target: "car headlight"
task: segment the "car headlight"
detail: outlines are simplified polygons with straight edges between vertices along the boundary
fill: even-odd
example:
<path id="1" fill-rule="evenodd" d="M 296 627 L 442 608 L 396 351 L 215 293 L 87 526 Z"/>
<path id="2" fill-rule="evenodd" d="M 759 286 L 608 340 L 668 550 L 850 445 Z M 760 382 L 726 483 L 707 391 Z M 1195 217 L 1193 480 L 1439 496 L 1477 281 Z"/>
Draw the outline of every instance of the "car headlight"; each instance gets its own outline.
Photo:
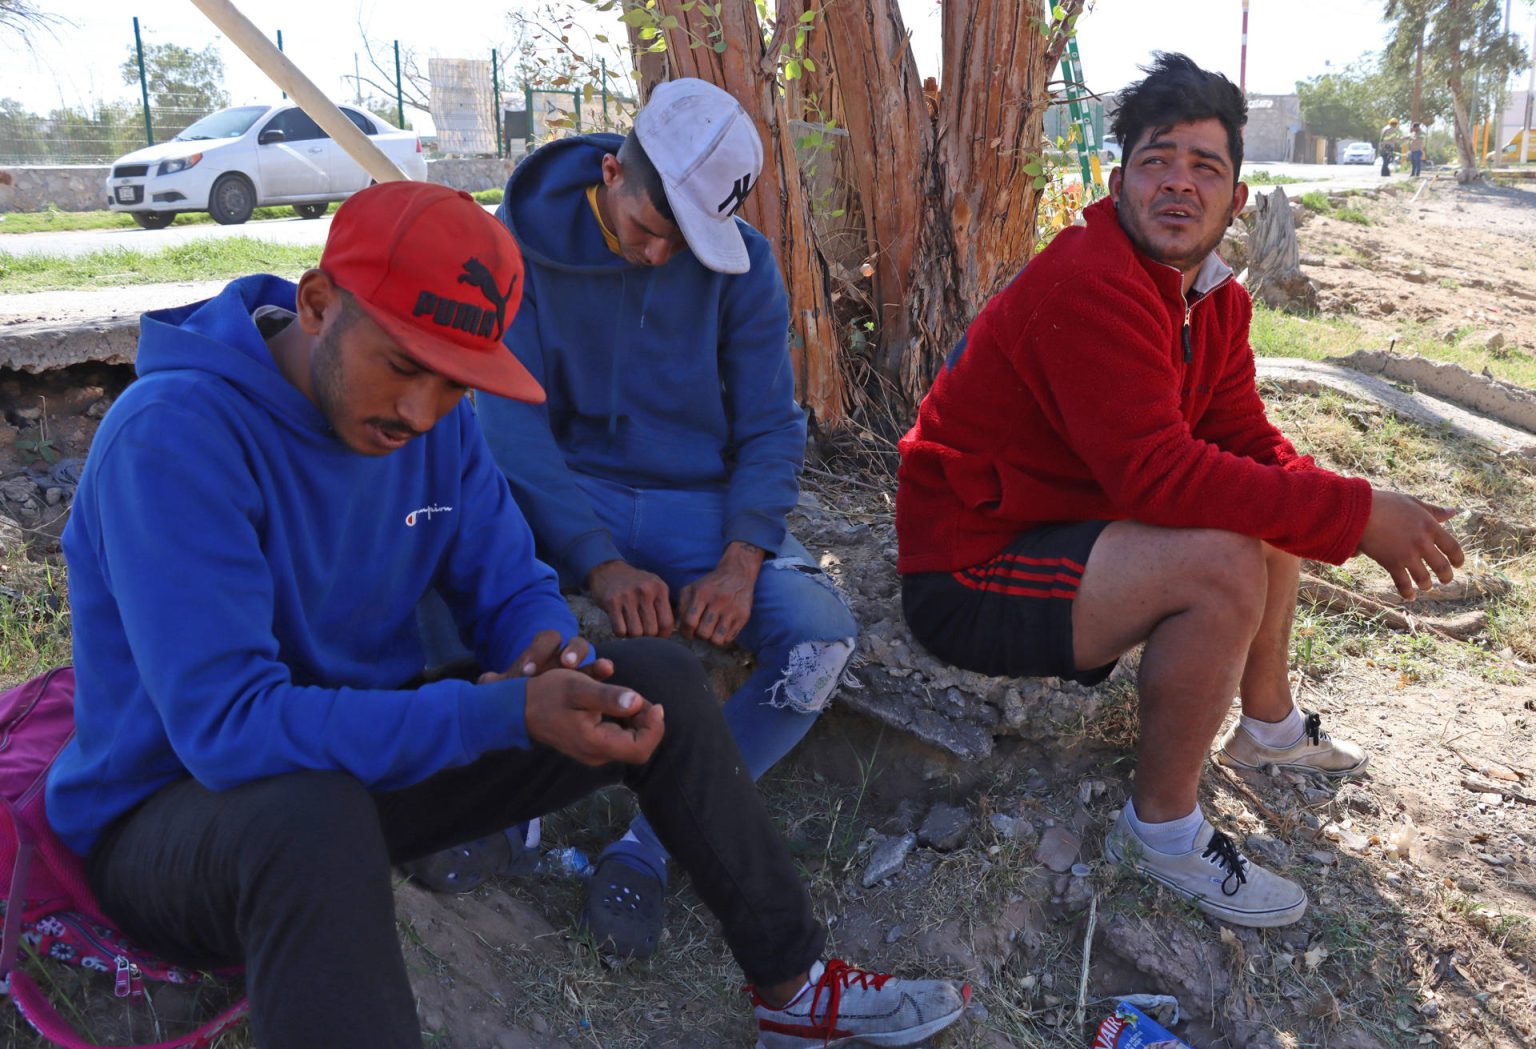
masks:
<path id="1" fill-rule="evenodd" d="M 160 163 L 157 174 L 162 176 L 182 171 L 196 165 L 202 158 L 202 153 L 196 153 L 189 156 L 165 160 Z"/>

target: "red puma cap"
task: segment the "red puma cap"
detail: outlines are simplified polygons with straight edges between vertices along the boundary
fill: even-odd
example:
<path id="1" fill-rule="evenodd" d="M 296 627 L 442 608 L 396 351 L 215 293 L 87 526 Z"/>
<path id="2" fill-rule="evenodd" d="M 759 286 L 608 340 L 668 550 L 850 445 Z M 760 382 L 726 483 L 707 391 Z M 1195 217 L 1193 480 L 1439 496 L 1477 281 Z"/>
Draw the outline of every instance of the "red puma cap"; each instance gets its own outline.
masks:
<path id="1" fill-rule="evenodd" d="M 395 181 L 368 187 L 349 198 L 334 215 L 319 267 L 341 288 L 421 366 L 465 385 L 511 399 L 539 403 L 546 399 L 542 387 L 501 341 L 522 299 L 524 270 L 519 250 L 510 232 L 465 192 L 426 182 Z"/>

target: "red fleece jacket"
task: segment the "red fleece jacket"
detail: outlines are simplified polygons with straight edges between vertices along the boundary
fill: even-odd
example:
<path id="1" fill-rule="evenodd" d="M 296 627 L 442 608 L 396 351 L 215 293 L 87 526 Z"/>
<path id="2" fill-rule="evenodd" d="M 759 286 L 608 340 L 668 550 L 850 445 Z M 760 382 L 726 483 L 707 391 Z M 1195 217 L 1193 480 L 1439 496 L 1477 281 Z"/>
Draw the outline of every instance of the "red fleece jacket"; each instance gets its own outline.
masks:
<path id="1" fill-rule="evenodd" d="M 1252 308 L 1248 294 L 1231 278 L 1189 304 L 1182 294 L 1180 272 L 1137 253 L 1119 226 L 1113 204 L 1107 199 L 1086 209 L 1087 225 L 1065 230 L 980 312 L 920 406 L 917 423 L 902 440 L 896 515 L 900 572 L 953 571 L 988 560 L 1026 529 L 1048 522 L 1125 518 L 1168 528 L 1215 528 L 1253 536 L 1300 556 L 1339 564 L 1355 553 L 1372 505 L 1370 485 L 1319 469 L 1268 422 L 1255 385 L 1255 363 L 1247 338 Z"/>

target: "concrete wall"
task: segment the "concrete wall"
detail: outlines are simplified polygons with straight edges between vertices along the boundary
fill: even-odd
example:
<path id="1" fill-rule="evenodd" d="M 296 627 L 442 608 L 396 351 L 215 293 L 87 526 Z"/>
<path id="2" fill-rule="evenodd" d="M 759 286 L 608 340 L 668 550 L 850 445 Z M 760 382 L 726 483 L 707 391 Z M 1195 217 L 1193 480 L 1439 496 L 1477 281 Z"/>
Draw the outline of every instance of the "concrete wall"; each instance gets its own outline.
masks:
<path id="1" fill-rule="evenodd" d="M 1305 125 L 1301 119 L 1298 95 L 1266 95 L 1248 94 L 1248 120 L 1244 133 L 1244 162 L 1308 162 L 1313 158 L 1308 155 L 1296 155 L 1296 133 L 1305 129 Z"/>
<path id="2" fill-rule="evenodd" d="M 110 165 L 83 165 L 79 166 L 30 166 L 0 167 L 0 212 L 45 211 L 50 204 L 62 211 L 100 210 L 106 206 L 105 184 Z M 428 161 L 428 176 L 431 181 L 472 192 L 490 188 L 502 188 L 521 153 L 523 142 L 516 142 L 516 155 L 507 159 L 487 158 L 447 158 Z"/>

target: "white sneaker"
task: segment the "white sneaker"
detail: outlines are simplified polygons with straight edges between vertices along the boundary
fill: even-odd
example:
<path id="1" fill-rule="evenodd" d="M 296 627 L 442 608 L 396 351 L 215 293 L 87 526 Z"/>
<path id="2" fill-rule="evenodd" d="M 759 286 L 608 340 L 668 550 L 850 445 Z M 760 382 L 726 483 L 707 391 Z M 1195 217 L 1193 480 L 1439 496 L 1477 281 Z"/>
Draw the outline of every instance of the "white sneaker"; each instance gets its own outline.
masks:
<path id="1" fill-rule="evenodd" d="M 1249 769 L 1259 769 L 1265 766 L 1316 772 L 1331 777 L 1345 777 L 1362 771 L 1369 762 L 1363 749 L 1354 743 L 1333 739 L 1321 729 L 1321 717 L 1316 712 L 1306 711 L 1303 734 L 1298 742 L 1287 748 L 1272 748 L 1259 743 L 1238 720 L 1226 734 L 1214 755 L 1214 760 L 1223 765 Z"/>
<path id="2" fill-rule="evenodd" d="M 1105 841 L 1105 856 L 1113 862 L 1127 861 L 1144 876 L 1195 902 L 1203 911 L 1220 920 L 1247 927 L 1273 927 L 1291 924 L 1300 918 L 1307 907 L 1307 898 L 1300 886 L 1248 860 L 1229 837 L 1204 821 L 1194 840 L 1207 843 L 1182 854 L 1166 854 L 1146 847 L 1126 822 L 1123 810 Z"/>
<path id="3" fill-rule="evenodd" d="M 753 989 L 751 993 L 760 1032 L 756 1049 L 803 1049 L 860 1045 L 885 1048 L 917 1046 L 959 1019 L 970 999 L 970 986 L 936 980 L 906 980 L 849 966 L 840 959 L 830 959 L 819 972 L 813 967 L 810 985 L 780 1010 L 769 1007 Z"/>

